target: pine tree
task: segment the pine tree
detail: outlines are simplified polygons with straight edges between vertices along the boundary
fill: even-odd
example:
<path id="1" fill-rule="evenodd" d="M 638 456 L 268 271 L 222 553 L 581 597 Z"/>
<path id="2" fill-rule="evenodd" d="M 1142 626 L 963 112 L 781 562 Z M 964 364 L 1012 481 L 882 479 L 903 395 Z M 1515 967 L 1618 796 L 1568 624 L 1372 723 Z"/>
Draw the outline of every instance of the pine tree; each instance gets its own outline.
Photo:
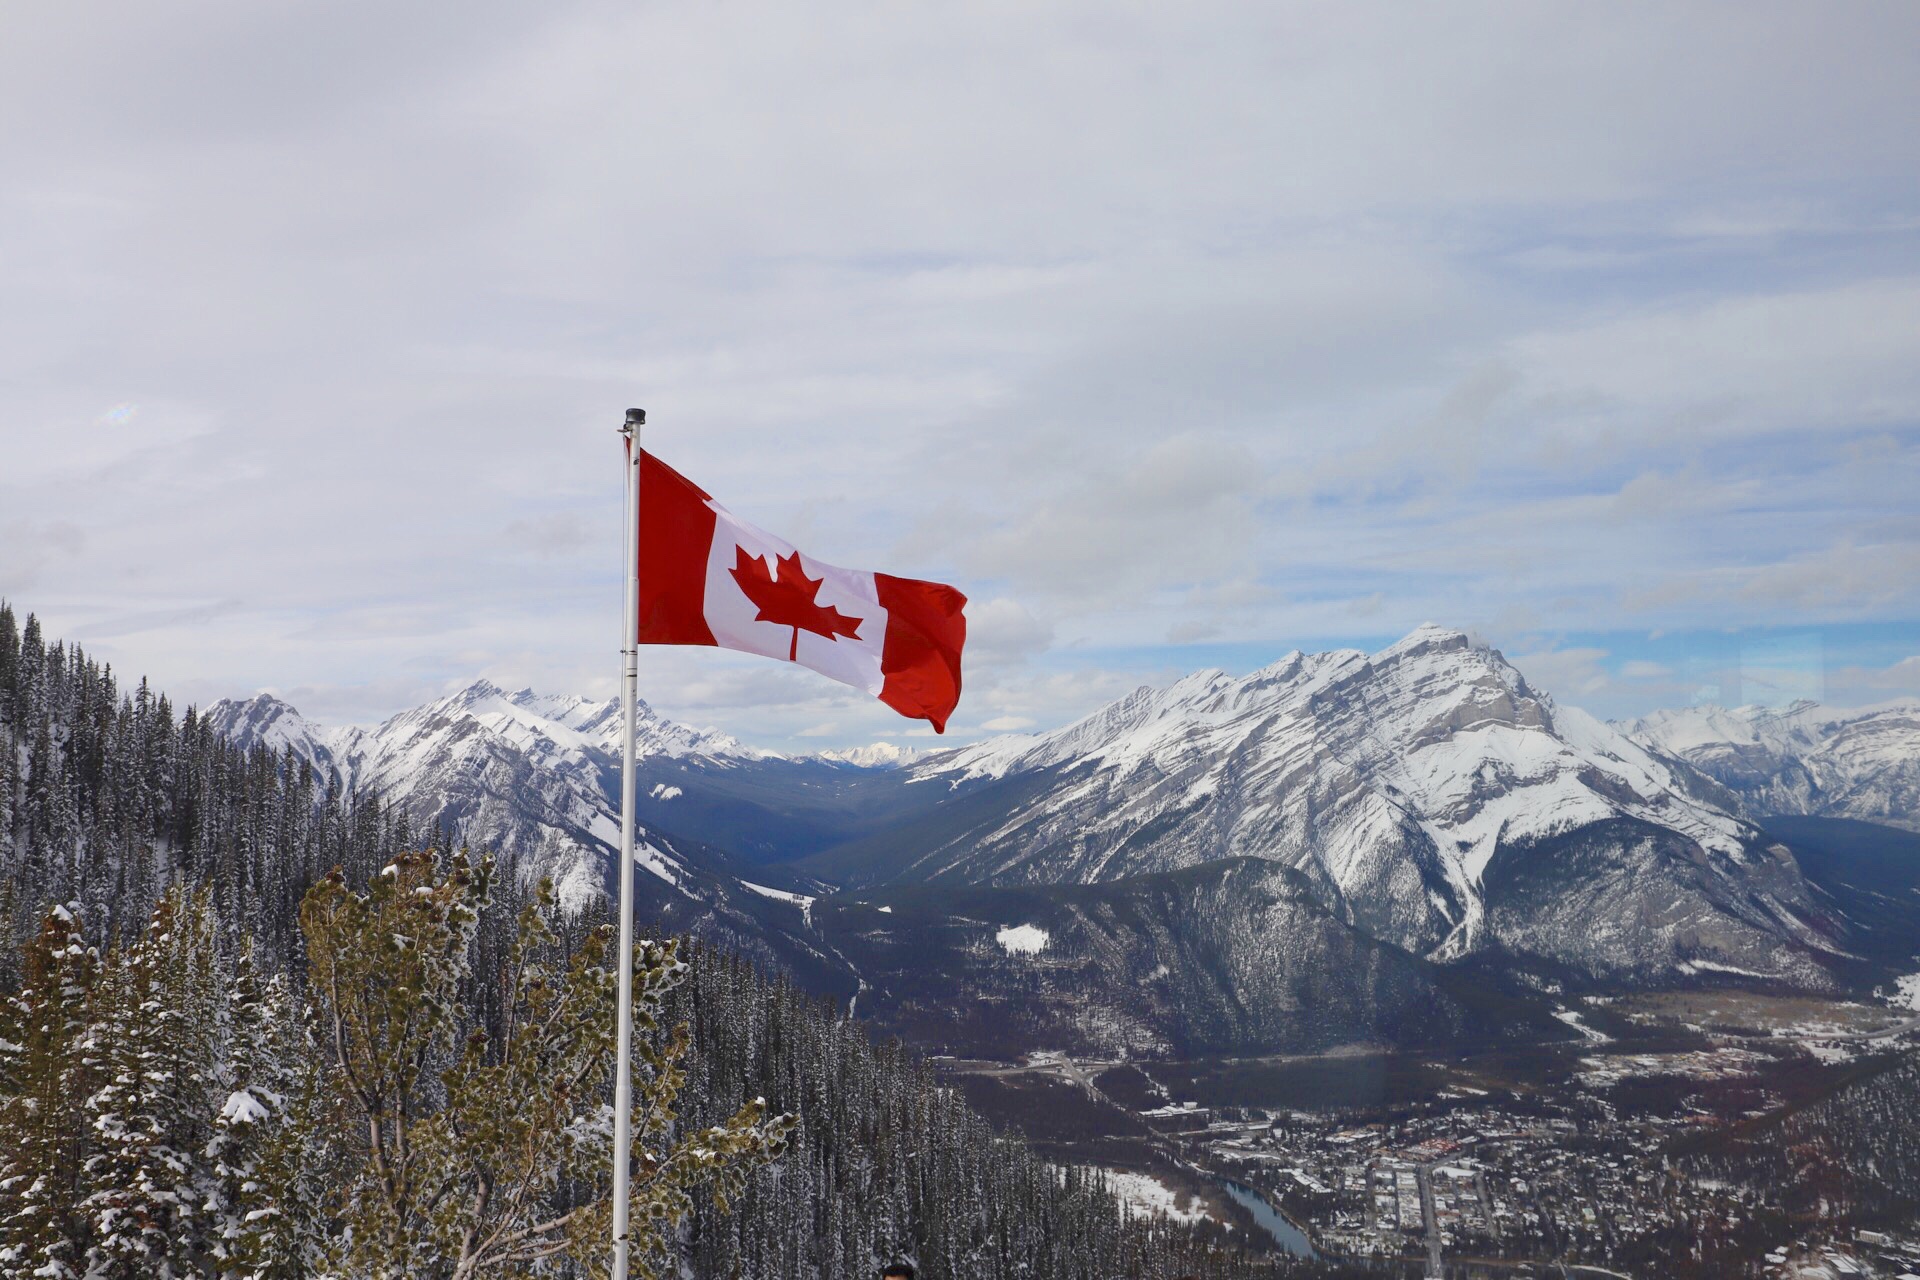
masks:
<path id="1" fill-rule="evenodd" d="M 285 980 L 278 975 L 262 978 L 249 943 L 235 962 L 227 1040 L 229 1050 L 223 1075 L 227 1091 L 205 1153 L 215 1185 L 206 1207 L 212 1216 L 210 1248 L 221 1276 L 247 1280 L 273 1280 L 304 1275 L 318 1253 L 320 1234 L 315 1207 L 323 1197 L 320 1181 L 327 1160 L 313 1141 L 319 1129 L 313 1110 L 320 1091 L 318 1073 L 307 1066 L 320 1058 L 303 1040 Z"/>
<path id="2" fill-rule="evenodd" d="M 258 1206 L 242 1215 L 245 1226 L 226 1273 L 247 1280 L 303 1280 L 322 1275 L 328 1250 L 341 1225 L 331 1214 L 362 1153 L 352 1143 L 333 1073 L 309 1013 L 288 1041 L 299 1048 L 291 1063 L 283 1109 L 260 1143 L 254 1199 Z"/>
<path id="3" fill-rule="evenodd" d="M 24 949 L 22 989 L 7 1001 L 5 1022 L 0 1022 L 0 1129 L 8 1138 L 0 1153 L 0 1274 L 74 1280 L 83 1273 L 90 1236 L 86 1219 L 78 1210 L 87 1150 L 87 1130 L 82 1102 L 91 1084 L 84 1045 L 99 968 L 99 954 L 85 942 L 80 920 L 63 907 L 54 907 L 44 917 L 38 937 Z"/>
<path id="4" fill-rule="evenodd" d="M 22 633 L 15 672 L 13 717 L 17 726 L 30 726 L 41 720 L 46 695 L 45 678 L 45 654 L 41 627 L 36 615 L 29 614 Z"/>
<path id="5" fill-rule="evenodd" d="M 544 1260 L 566 1258 L 592 1270 L 602 1265 L 611 1212 L 605 1185 L 587 1182 L 588 1193 L 571 1204 L 559 1200 L 562 1169 L 606 1168 L 611 1160 L 604 1100 L 614 1052 L 613 980 L 604 963 L 610 932 L 597 930 L 569 960 L 557 956 L 553 886 L 545 883 L 524 911 L 503 983 L 508 990 L 506 1030 L 496 1043 L 474 1026 L 454 1062 L 436 1081 L 431 1064 L 453 1050 L 461 1025 L 458 997 L 468 979 L 473 937 L 492 890 L 494 866 L 458 859 L 443 877 L 430 854 L 409 854 L 388 865 L 365 894 L 351 891 L 338 871 L 317 884 L 301 907 L 314 1003 L 344 1107 L 365 1137 L 364 1161 L 345 1187 L 340 1213 L 347 1229 L 328 1261 L 343 1270 L 377 1277 L 518 1275 Z M 696 1187 L 737 1192 L 748 1169 L 777 1155 L 789 1121 L 767 1118 L 757 1099 L 722 1122 L 673 1137 L 686 1031 L 663 1032 L 659 1017 L 666 996 L 688 972 L 671 942 L 645 945 L 636 957 L 635 1024 L 642 1034 L 634 1123 L 633 1275 L 658 1276 Z"/>
<path id="6" fill-rule="evenodd" d="M 82 1204 L 96 1233 L 88 1279 L 116 1277 L 175 1280 L 202 1275 L 209 1255 L 210 1235 L 204 1209 L 213 1184 L 201 1154 L 207 1144 L 217 1028 L 214 933 L 208 892 L 173 889 L 156 906 L 145 935 L 110 968 L 87 1042 L 101 1085 L 87 1100 L 95 1151 L 86 1164 L 87 1195 Z"/>
<path id="7" fill-rule="evenodd" d="M 0 599 L 0 724 L 14 723 L 15 692 L 18 680 L 19 652 L 20 643 L 16 617 L 9 603 Z"/>

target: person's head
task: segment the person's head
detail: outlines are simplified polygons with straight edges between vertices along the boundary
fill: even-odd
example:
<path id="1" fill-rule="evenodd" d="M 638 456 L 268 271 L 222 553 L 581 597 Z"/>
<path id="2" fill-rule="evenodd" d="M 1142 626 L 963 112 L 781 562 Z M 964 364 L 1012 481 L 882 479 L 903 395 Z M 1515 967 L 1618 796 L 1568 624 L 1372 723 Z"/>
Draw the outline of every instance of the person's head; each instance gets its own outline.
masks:
<path id="1" fill-rule="evenodd" d="M 916 1270 L 908 1263 L 902 1261 L 889 1264 L 881 1271 L 882 1280 L 915 1280 Z"/>

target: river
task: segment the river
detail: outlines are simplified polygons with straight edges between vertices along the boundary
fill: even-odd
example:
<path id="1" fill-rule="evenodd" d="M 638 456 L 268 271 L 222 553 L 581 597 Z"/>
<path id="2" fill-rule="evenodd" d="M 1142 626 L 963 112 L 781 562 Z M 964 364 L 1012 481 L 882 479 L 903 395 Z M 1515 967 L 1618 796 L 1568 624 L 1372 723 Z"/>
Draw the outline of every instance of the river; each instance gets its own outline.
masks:
<path id="1" fill-rule="evenodd" d="M 1257 1191 L 1235 1181 L 1223 1179 L 1220 1184 L 1230 1197 L 1250 1213 L 1258 1225 L 1266 1231 L 1284 1252 L 1292 1256 L 1304 1258 L 1316 1258 L 1320 1256 L 1304 1232 L 1278 1211 Z"/>

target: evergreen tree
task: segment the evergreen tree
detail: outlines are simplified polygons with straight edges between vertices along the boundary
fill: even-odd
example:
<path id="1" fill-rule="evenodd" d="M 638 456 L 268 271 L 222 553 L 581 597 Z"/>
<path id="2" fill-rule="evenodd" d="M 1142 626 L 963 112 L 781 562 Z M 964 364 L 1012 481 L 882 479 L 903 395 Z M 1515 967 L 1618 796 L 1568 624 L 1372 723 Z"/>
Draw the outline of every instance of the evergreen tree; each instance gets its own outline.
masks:
<path id="1" fill-rule="evenodd" d="M 262 1002 L 284 1048 L 274 1063 L 259 1063 L 259 1071 L 278 1075 L 284 1087 L 273 1100 L 261 1099 L 268 1114 L 256 1117 L 228 1149 L 233 1187 L 224 1200 L 220 1275 L 228 1280 L 303 1280 L 321 1275 L 329 1242 L 339 1225 L 328 1216 L 338 1188 L 348 1176 L 349 1158 L 339 1138 L 343 1125 L 327 1068 L 327 1057 L 315 1037 L 295 1019 L 284 981 L 276 975 L 264 988 Z M 222 1116 L 230 1130 L 236 1128 L 232 1097 Z M 267 1090 L 263 1084 L 246 1091 L 257 1099 Z"/>
<path id="2" fill-rule="evenodd" d="M 20 642 L 16 618 L 11 605 L 0 599 L 0 724 L 14 723 L 15 690 L 17 686 Z"/>
<path id="3" fill-rule="evenodd" d="M 81 922 L 64 907 L 54 907 L 44 917 L 39 934 L 25 950 L 22 989 L 7 1000 L 0 1028 L 0 1130 L 8 1139 L 0 1149 L 0 1275 L 78 1280 L 85 1266 L 90 1233 L 80 1206 L 88 1138 L 82 1101 L 91 1090 L 85 1045 L 99 966 L 99 955 L 84 939 Z"/>
<path id="4" fill-rule="evenodd" d="M 494 866 L 457 860 L 443 877 L 430 854 L 409 854 L 388 865 L 365 894 L 353 892 L 337 871 L 314 886 L 300 912 L 310 960 L 310 989 L 343 1104 L 365 1136 L 364 1160 L 343 1189 L 341 1213 L 346 1229 L 328 1261 L 352 1273 L 379 1277 L 519 1275 L 537 1262 L 564 1257 L 590 1269 L 601 1265 L 612 1211 L 603 1185 L 570 1205 L 559 1200 L 562 1169 L 611 1165 L 604 1097 L 614 1059 L 613 977 L 603 965 L 609 932 L 597 930 L 572 958 L 556 964 L 553 892 L 546 883 L 523 913 L 505 982 L 510 993 L 506 1031 L 496 1044 L 475 1026 L 451 1066 L 435 1078 L 434 1064 L 452 1052 L 462 1024 L 458 999 L 470 976 L 471 942 L 492 889 Z M 739 1188 L 747 1168 L 777 1156 L 789 1121 L 764 1119 L 764 1102 L 750 1101 L 722 1122 L 673 1137 L 685 1030 L 642 1043 L 634 1106 L 633 1275 L 659 1276 L 696 1187 Z M 635 1027 L 659 1034 L 661 1003 L 687 972 L 672 943 L 646 945 L 636 957 Z"/>
<path id="5" fill-rule="evenodd" d="M 299 1100 L 295 1062 L 302 1050 L 285 983 L 278 975 L 264 979 L 257 969 L 251 944 L 246 945 L 236 961 L 228 1006 L 227 1055 L 223 1079 L 226 1096 L 213 1123 L 213 1133 L 205 1152 L 214 1191 L 205 1204 L 210 1215 L 210 1250 L 223 1275 L 249 1277 L 270 1274 L 269 1260 L 289 1247 L 281 1238 L 281 1220 L 289 1211 L 271 1192 L 262 1175 L 276 1141 Z"/>
<path id="6" fill-rule="evenodd" d="M 45 700 L 45 654 L 41 627 L 36 615 L 29 614 L 21 639 L 15 672 L 13 714 L 16 725 L 31 726 L 40 721 Z"/>
<path id="7" fill-rule="evenodd" d="M 82 1203 L 95 1235 L 88 1278 L 180 1280 L 204 1274 L 212 1240 L 204 1208 L 214 1187 L 203 1154 L 209 1134 L 218 1017 L 213 971 L 215 955 L 209 893 L 173 889 L 157 905 L 145 935 L 113 966 L 103 984 L 88 1040 L 90 1064 L 101 1085 L 86 1101 L 94 1150 L 86 1165 L 87 1196 Z"/>

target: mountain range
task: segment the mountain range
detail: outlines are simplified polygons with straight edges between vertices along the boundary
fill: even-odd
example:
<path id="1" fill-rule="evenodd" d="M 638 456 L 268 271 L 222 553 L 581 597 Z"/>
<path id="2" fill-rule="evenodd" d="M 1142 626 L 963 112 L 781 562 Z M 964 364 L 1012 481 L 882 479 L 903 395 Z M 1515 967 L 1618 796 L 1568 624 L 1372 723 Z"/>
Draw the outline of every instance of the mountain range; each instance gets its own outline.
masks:
<path id="1" fill-rule="evenodd" d="M 1552 1034 L 1557 991 L 1721 980 L 1827 990 L 1864 981 L 1861 911 L 1811 878 L 1765 820 L 1778 812 L 1912 821 L 1920 716 L 1911 705 L 1849 717 L 1804 707 L 1775 720 L 1753 712 L 1677 712 L 1612 726 L 1539 693 L 1501 655 L 1458 632 L 1426 626 L 1380 652 L 1293 653 L 1242 678 L 1204 670 L 1163 689 L 1144 688 L 1065 728 L 922 754 L 889 750 L 786 758 L 639 709 L 642 908 L 666 924 L 719 936 L 925 1043 L 999 1054 L 1040 1046 L 1147 1053 L 1251 1050 Z M 555 876 L 575 899 L 605 887 L 617 841 L 618 705 L 476 684 L 369 729 L 321 729 L 268 695 L 210 708 L 212 723 L 237 742 L 291 752 L 340 786 L 375 789 L 419 823 L 439 823 Z"/>
<path id="2" fill-rule="evenodd" d="M 1756 817 L 1805 816 L 1854 819 L 1920 831 L 1920 700 L 1905 700 L 1857 710 L 1837 710 L 1803 699 L 1783 708 L 1746 706 L 1731 710 L 1709 706 L 1659 712 L 1615 726 L 1655 750 L 1685 762 L 1727 787 L 1741 811 Z"/>

